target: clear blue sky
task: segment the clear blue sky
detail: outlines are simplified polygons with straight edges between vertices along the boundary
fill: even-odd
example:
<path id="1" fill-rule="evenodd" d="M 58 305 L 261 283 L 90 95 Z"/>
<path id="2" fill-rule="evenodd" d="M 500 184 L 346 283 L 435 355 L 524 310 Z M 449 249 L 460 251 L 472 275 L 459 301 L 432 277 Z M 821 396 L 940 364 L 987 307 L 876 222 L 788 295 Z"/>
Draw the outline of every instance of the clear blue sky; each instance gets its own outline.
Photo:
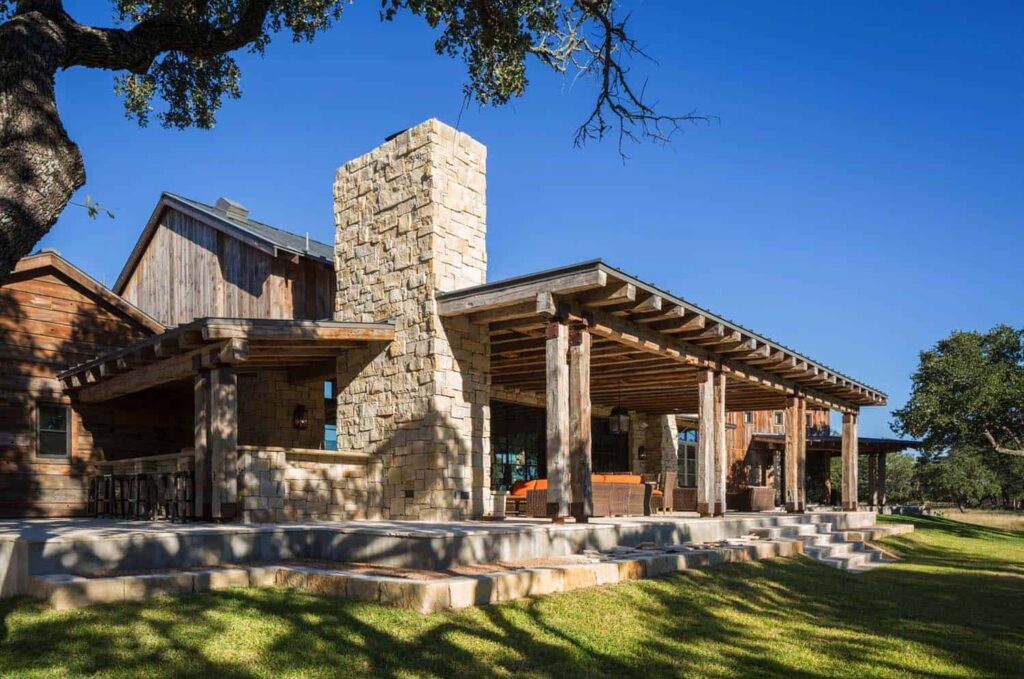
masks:
<path id="1" fill-rule="evenodd" d="M 459 127 L 488 146 L 489 275 L 493 279 L 597 257 L 769 336 L 888 393 L 893 408 L 905 402 L 919 351 L 955 329 L 986 329 L 1000 322 L 1022 325 L 1024 218 L 1024 5 L 1018 2 L 702 3 L 650 0 L 633 3 L 632 29 L 659 64 L 636 64 L 663 110 L 717 115 L 718 123 L 689 129 L 672 147 L 634 146 L 623 165 L 612 142 L 575 150 L 571 137 L 593 94 L 586 82 L 569 87 L 534 64 L 529 93 L 506 108 L 465 110 Z M 58 76 L 58 101 L 65 124 L 84 152 L 89 180 L 83 192 L 116 211 L 116 220 L 89 220 L 81 209 L 70 208 L 44 240 L 94 276 L 112 283 L 163 189 L 210 202 L 223 195 L 244 203 L 256 219 L 333 243 L 331 186 L 337 166 L 379 144 L 386 135 L 433 116 L 456 125 L 461 105 L 462 64 L 433 54 L 431 32 L 408 15 L 390 26 L 377 21 L 377 1 L 362 0 L 349 7 L 341 23 L 310 46 L 279 40 L 264 59 L 243 56 L 243 100 L 227 102 L 213 131 L 142 129 L 123 116 L 110 73 L 78 69 Z M 888 435 L 889 408 L 870 408 L 862 416 L 863 435 Z M 104 2 L 67 2 L 79 19 L 109 23 Z"/>

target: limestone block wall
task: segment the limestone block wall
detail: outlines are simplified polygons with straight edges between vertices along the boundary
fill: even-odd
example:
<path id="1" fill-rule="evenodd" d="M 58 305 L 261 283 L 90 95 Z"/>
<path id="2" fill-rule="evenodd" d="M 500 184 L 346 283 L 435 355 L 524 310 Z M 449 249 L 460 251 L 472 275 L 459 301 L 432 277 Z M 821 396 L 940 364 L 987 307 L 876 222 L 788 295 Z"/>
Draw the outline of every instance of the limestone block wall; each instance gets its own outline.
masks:
<path id="1" fill-rule="evenodd" d="M 485 148 L 468 136 L 432 119 L 397 135 L 378 148 L 338 169 L 334 189 L 336 226 L 336 318 L 358 321 L 396 320 L 396 339 L 389 345 L 350 352 L 338 361 L 338 448 L 364 451 L 379 457 L 384 470 L 381 511 L 386 518 L 457 519 L 491 512 L 488 383 L 488 338 L 485 328 L 471 325 L 464 319 L 443 319 L 438 316 L 436 294 L 486 282 Z"/>
<path id="2" fill-rule="evenodd" d="M 266 446 L 239 446 L 239 494 L 242 505 L 242 519 L 246 522 L 290 522 L 310 520 L 347 520 L 379 518 L 381 472 L 378 464 L 363 459 L 353 460 L 351 456 Z"/>
<path id="3" fill-rule="evenodd" d="M 667 471 L 678 472 L 678 431 L 675 417 L 671 415 L 641 415 L 642 421 L 648 424 L 643 434 L 646 458 L 643 462 L 643 472 L 649 474 L 656 474 Z"/>
<path id="4" fill-rule="evenodd" d="M 320 449 L 324 433 L 325 415 L 323 382 L 313 381 L 295 384 L 289 381 L 287 372 L 282 370 L 238 375 L 238 440 L 239 444 Z M 293 425 L 295 408 L 299 403 L 306 406 L 310 426 L 304 430 L 296 429 Z"/>

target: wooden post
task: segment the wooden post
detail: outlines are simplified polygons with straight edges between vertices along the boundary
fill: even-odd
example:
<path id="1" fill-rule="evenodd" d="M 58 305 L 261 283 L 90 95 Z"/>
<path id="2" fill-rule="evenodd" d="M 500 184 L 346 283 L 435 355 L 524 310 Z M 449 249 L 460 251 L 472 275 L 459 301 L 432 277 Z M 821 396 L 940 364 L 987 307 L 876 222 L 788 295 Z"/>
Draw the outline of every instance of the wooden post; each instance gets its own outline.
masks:
<path id="1" fill-rule="evenodd" d="M 886 486 L 886 475 L 887 455 L 884 453 L 879 453 L 876 471 L 877 476 L 876 480 L 878 497 L 878 507 L 885 507 L 887 499 Z"/>
<path id="2" fill-rule="evenodd" d="M 556 522 L 562 522 L 569 512 L 569 453 L 570 437 L 569 414 L 569 373 L 567 361 L 568 345 L 568 329 L 564 323 L 556 320 L 548 323 L 546 333 L 546 432 L 547 482 L 547 515 Z"/>
<path id="3" fill-rule="evenodd" d="M 856 511 L 859 505 L 858 500 L 858 451 L 857 428 L 857 413 L 844 413 L 842 423 L 842 507 L 844 511 Z"/>
<path id="4" fill-rule="evenodd" d="M 229 366 L 221 366 L 210 371 L 211 383 L 210 416 L 210 444 L 213 482 L 211 504 L 211 513 L 214 518 L 234 518 L 237 510 L 237 384 L 233 369 Z"/>
<path id="5" fill-rule="evenodd" d="M 785 487 L 785 508 L 788 513 L 796 513 L 800 511 L 799 500 L 798 473 L 799 466 L 798 437 L 799 436 L 797 423 L 799 415 L 799 399 L 795 397 L 788 397 L 784 420 L 785 442 L 784 465 Z"/>
<path id="6" fill-rule="evenodd" d="M 717 371 L 714 375 L 714 447 L 715 475 L 714 481 L 715 493 L 714 516 L 724 516 L 726 511 L 727 475 L 729 470 L 728 451 L 726 444 L 726 375 Z"/>
<path id="7" fill-rule="evenodd" d="M 796 442 L 797 458 L 796 480 L 797 484 L 797 496 L 798 512 L 806 512 L 806 458 L 807 452 L 806 399 L 800 396 L 797 400 Z"/>
<path id="8" fill-rule="evenodd" d="M 868 498 L 870 507 L 875 508 L 878 503 L 877 467 L 877 455 L 873 453 L 868 455 Z"/>
<path id="9" fill-rule="evenodd" d="M 203 370 L 196 374 L 194 385 L 194 487 L 195 501 L 194 513 L 196 518 L 204 518 L 210 516 L 210 503 L 208 499 L 208 493 L 211 486 L 209 455 L 210 396 L 210 374 L 208 370 Z"/>
<path id="10" fill-rule="evenodd" d="M 714 374 L 709 370 L 699 370 L 697 376 L 698 398 L 698 433 L 696 466 L 697 480 L 697 511 L 703 517 L 711 516 L 714 509 L 715 493 L 714 470 L 715 466 L 714 421 Z"/>
<path id="11" fill-rule="evenodd" d="M 580 324 L 573 324 L 569 331 L 569 412 L 571 439 L 570 454 L 571 471 L 572 513 L 578 522 L 586 523 L 593 514 L 592 483 L 592 447 L 591 424 L 590 375 L 591 336 L 587 327 Z"/>

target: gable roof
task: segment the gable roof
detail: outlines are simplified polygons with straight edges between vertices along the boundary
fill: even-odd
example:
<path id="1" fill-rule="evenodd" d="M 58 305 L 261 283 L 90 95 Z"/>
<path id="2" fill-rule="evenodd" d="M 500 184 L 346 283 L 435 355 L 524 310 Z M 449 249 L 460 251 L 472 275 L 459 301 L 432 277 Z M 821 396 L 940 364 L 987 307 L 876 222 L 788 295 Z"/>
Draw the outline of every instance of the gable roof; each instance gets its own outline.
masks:
<path id="1" fill-rule="evenodd" d="M 67 260 L 57 250 L 45 249 L 21 259 L 17 262 L 12 273 L 12 278 L 19 275 L 33 275 L 47 269 L 52 269 L 77 285 L 87 292 L 152 332 L 159 334 L 166 330 L 164 325 L 106 287 Z"/>
<path id="2" fill-rule="evenodd" d="M 273 257 L 283 253 L 315 260 L 334 267 L 334 251 L 333 246 L 250 219 L 244 212 L 230 211 L 164 191 L 113 287 L 114 292 L 121 294 L 160 222 L 163 211 L 168 208 L 177 210 L 253 247 L 265 251 Z"/>

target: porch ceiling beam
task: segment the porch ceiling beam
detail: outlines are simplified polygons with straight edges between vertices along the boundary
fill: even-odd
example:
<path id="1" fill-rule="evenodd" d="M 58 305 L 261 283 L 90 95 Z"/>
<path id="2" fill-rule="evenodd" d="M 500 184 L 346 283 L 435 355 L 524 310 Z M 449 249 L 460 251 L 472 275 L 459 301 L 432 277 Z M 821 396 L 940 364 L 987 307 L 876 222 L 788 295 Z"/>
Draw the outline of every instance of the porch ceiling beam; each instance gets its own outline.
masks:
<path id="1" fill-rule="evenodd" d="M 687 311 L 683 307 L 676 305 L 665 306 L 661 309 L 642 313 L 635 313 L 630 315 L 630 319 L 638 323 L 644 324 L 668 321 L 673 321 L 677 323 L 686 317 Z"/>
<path id="2" fill-rule="evenodd" d="M 286 325 L 282 324 L 262 324 L 258 322 L 236 322 L 211 319 L 202 328 L 202 336 L 206 341 L 225 339 L 289 339 L 351 341 L 392 341 L 395 334 L 393 328 L 371 327 L 342 327 L 331 325 L 317 325 L 313 322 L 305 324 Z"/>
<path id="3" fill-rule="evenodd" d="M 490 291 L 444 299 L 438 301 L 438 313 L 442 316 L 453 316 L 468 312 L 480 312 L 495 308 L 536 300 L 538 293 L 550 293 L 556 295 L 572 294 L 605 287 L 608 282 L 607 274 L 600 270 L 590 270 L 561 276 L 507 288 L 500 288 Z"/>
<path id="4" fill-rule="evenodd" d="M 674 336 L 697 347 L 702 347 L 750 366 L 761 366 L 781 378 L 801 387 L 827 388 L 831 397 L 849 400 L 853 406 L 883 404 L 885 395 L 834 373 L 830 369 L 676 296 L 599 262 L 595 261 L 533 275 L 438 295 L 439 312 L 445 316 L 468 315 L 483 323 L 485 319 L 501 318 L 488 324 L 492 340 L 511 332 L 535 333 L 542 331 L 547 318 L 554 316 L 570 320 L 577 319 L 575 315 L 565 316 L 563 309 L 572 309 L 574 315 L 598 311 L 648 327 L 657 332 Z M 530 316 L 529 303 L 540 292 L 549 303 Z M 837 378 L 831 383 L 823 381 L 822 375 Z M 789 371 L 779 376 L 778 369 Z"/>
<path id="5" fill-rule="evenodd" d="M 640 325 L 594 310 L 592 314 L 591 333 L 608 338 L 649 353 L 664 355 L 688 365 L 711 367 L 719 366 L 728 373 L 730 378 L 748 382 L 783 393 L 803 393 L 815 404 L 845 412 L 855 412 L 859 410 L 857 406 L 842 399 L 810 389 L 801 387 L 791 381 L 766 372 L 757 368 L 718 356 L 703 348 L 649 330 Z"/>
<path id="6" fill-rule="evenodd" d="M 579 297 L 579 303 L 586 307 L 603 307 L 635 302 L 637 293 L 636 288 L 633 284 L 622 282 L 611 282 L 605 287 L 582 293 Z"/>
<path id="7" fill-rule="evenodd" d="M 675 319 L 655 322 L 651 327 L 655 330 L 663 333 L 672 334 L 685 333 L 703 330 L 707 324 L 706 317 L 689 312 L 679 319 Z"/>
<path id="8" fill-rule="evenodd" d="M 78 399 L 82 402 L 98 402 L 112 399 L 190 377 L 200 369 L 222 365 L 244 362 L 248 357 L 249 346 L 244 340 L 234 339 L 208 346 L 135 369 L 129 372 L 116 375 L 104 381 L 81 388 L 78 392 Z"/>

